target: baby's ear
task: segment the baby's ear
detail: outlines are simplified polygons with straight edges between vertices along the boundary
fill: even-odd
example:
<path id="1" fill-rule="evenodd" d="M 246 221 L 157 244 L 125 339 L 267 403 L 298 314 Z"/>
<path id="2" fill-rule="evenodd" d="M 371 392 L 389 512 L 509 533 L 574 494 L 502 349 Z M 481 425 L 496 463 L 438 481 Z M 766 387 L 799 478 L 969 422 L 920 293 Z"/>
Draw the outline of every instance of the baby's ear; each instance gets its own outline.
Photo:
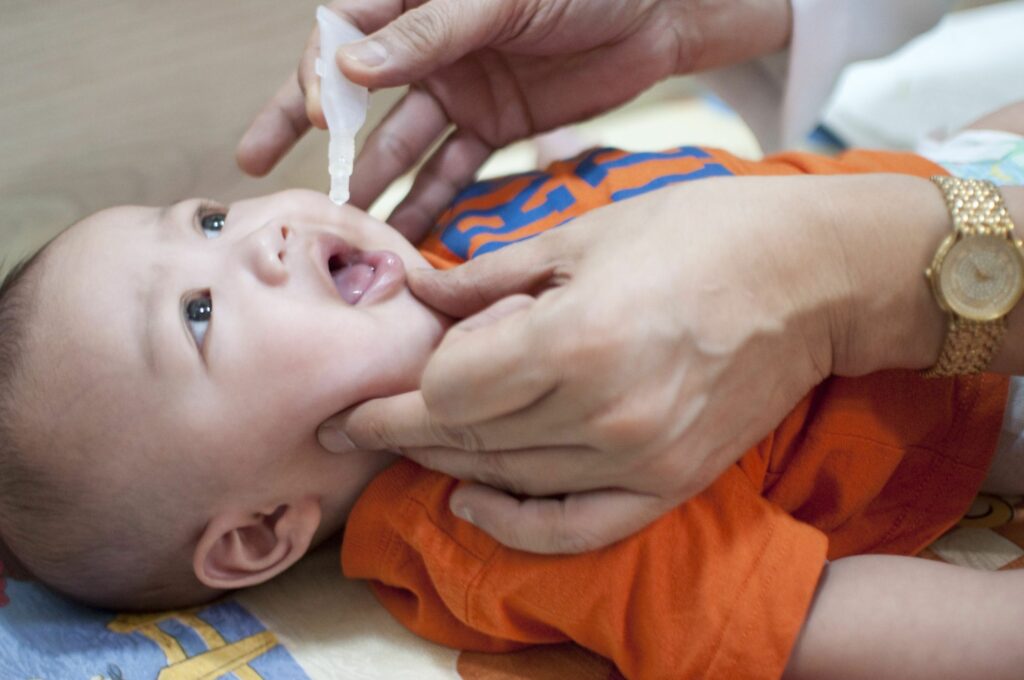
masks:
<path id="1" fill-rule="evenodd" d="M 308 549 L 321 520 L 321 507 L 318 497 L 310 496 L 293 503 L 267 508 L 254 512 L 226 511 L 214 517 L 207 526 L 196 546 L 193 561 L 194 574 L 202 584 L 215 589 L 234 589 L 256 585 L 272 578 L 285 570 L 301 558 Z"/>

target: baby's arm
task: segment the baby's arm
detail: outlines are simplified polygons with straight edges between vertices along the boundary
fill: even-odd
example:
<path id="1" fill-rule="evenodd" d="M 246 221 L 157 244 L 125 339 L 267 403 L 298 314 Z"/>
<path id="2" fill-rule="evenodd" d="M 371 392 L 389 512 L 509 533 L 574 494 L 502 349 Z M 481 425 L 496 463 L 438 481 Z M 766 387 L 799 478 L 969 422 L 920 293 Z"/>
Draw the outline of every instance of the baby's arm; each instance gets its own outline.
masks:
<path id="1" fill-rule="evenodd" d="M 809 615 L 789 661 L 784 680 L 812 679 L 817 680 L 883 680 L 887 678 L 902 680 L 959 680 L 970 677 L 992 680 L 1021 678 L 1024 671 L 1024 571 L 986 572 L 915 558 L 888 556 L 855 556 L 834 561 L 824 571 Z"/>
<path id="2" fill-rule="evenodd" d="M 966 129 L 1000 130 L 1024 136 L 1024 101 L 1019 101 L 1005 106 L 985 115 L 968 125 Z"/>

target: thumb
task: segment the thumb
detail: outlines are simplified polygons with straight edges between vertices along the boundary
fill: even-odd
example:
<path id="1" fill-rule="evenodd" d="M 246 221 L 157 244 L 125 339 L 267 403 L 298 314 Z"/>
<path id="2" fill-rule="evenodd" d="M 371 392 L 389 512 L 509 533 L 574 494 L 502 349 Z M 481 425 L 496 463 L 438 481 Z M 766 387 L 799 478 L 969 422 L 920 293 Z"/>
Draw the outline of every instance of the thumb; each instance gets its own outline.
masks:
<path id="1" fill-rule="evenodd" d="M 391 22 L 363 40 L 341 47 L 337 54 L 339 68 L 353 81 L 371 88 L 391 87 L 409 84 L 477 49 L 500 41 L 512 25 L 515 3 L 504 0 L 430 0 L 400 15 Z"/>
<path id="2" fill-rule="evenodd" d="M 448 504 L 454 514 L 478 527 L 508 547 L 541 554 L 572 554 L 598 549 L 639 531 L 671 508 L 673 504 L 660 497 L 623 490 L 604 490 L 570 494 L 562 498 L 518 498 L 497 489 L 479 484 L 464 484 L 454 491 Z"/>
<path id="3" fill-rule="evenodd" d="M 561 284 L 571 278 L 576 255 L 572 241 L 564 237 L 561 231 L 553 231 L 481 256 L 448 270 L 425 268 L 412 269 L 408 273 L 408 283 L 412 292 L 427 305 L 456 318 L 465 318 L 479 312 L 500 299 L 519 294 L 535 295 L 550 287 Z"/>

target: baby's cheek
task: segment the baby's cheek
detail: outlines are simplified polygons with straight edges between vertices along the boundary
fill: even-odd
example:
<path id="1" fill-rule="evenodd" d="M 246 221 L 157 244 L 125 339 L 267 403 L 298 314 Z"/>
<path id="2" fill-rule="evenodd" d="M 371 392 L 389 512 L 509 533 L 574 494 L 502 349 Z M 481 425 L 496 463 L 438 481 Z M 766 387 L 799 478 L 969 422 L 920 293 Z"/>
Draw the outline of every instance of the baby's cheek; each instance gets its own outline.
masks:
<path id="1" fill-rule="evenodd" d="M 216 367 L 211 366 L 211 377 L 216 383 L 219 419 L 223 423 L 230 423 L 231 429 L 238 433 L 253 434 L 256 440 L 279 431 L 283 424 L 295 418 L 296 414 L 308 410 L 308 385 L 311 379 L 308 369 L 308 359 L 302 352 L 288 351 L 266 339 L 254 339 L 248 352 L 236 356 Z"/>

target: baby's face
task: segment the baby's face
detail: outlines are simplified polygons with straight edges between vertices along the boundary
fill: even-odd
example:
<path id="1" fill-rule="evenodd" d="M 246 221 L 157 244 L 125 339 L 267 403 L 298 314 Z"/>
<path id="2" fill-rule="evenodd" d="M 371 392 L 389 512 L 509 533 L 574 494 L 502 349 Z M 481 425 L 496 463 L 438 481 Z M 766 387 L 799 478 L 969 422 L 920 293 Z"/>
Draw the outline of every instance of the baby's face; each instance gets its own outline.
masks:
<path id="1" fill-rule="evenodd" d="M 428 266 L 413 246 L 390 227 L 353 208 L 335 206 L 318 192 L 290 191 L 222 206 L 192 199 L 167 208 L 119 207 L 91 216 L 56 240 L 46 260 L 34 342 L 43 344 L 42 384 L 46 394 L 63 393 L 52 406 L 69 436 L 98 437 L 111 457 L 124 458 L 104 474 L 174 474 L 184 466 L 198 466 L 213 478 L 231 478 L 241 490 L 255 485 L 263 492 L 291 485 L 325 495 L 326 515 L 341 515 L 371 476 L 389 460 L 377 452 L 332 457 L 316 443 L 316 427 L 331 414 L 365 400 L 415 389 L 427 358 L 445 330 L 445 320 L 412 296 L 405 284 L 406 268 Z"/>

